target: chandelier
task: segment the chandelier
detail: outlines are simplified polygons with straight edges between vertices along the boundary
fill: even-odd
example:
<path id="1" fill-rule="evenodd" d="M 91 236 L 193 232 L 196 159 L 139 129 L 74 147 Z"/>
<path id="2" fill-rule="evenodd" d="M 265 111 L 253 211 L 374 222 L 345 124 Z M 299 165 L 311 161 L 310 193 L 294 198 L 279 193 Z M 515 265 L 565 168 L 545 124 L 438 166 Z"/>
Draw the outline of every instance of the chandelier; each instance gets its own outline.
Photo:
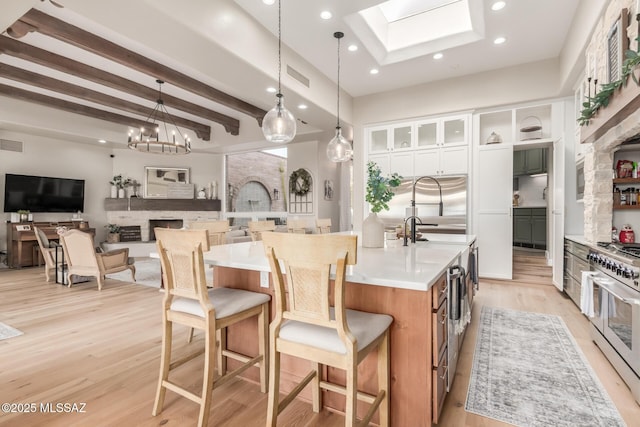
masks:
<path id="1" fill-rule="evenodd" d="M 166 154 L 187 154 L 191 152 L 191 142 L 189 137 L 181 132 L 173 119 L 169 114 L 163 102 L 161 88 L 164 81 L 159 79 L 155 81 L 159 84 L 158 98 L 157 104 L 149 116 L 145 121 L 146 125 L 140 128 L 137 134 L 130 130 L 128 136 L 128 144 L 129 148 L 145 153 Z M 171 126 L 175 129 L 170 130 Z"/>

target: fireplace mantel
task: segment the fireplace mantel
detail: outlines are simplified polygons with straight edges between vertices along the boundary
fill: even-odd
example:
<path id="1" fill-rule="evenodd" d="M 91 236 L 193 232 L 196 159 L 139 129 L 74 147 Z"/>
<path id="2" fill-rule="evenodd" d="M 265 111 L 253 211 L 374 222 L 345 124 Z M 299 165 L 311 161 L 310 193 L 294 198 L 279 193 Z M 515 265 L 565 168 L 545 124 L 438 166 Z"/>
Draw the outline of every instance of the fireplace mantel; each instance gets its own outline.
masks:
<path id="1" fill-rule="evenodd" d="M 629 78 L 627 85 L 623 87 L 610 98 L 610 102 L 607 107 L 600 108 L 594 117 L 591 118 L 589 125 L 582 126 L 580 130 L 580 143 L 593 143 L 605 134 L 607 131 L 621 123 L 627 117 L 640 108 L 640 86 L 636 85 L 633 80 Z"/>
<path id="2" fill-rule="evenodd" d="M 221 200 L 217 199 L 155 199 L 133 198 L 120 199 L 106 198 L 104 204 L 105 211 L 221 211 Z"/>

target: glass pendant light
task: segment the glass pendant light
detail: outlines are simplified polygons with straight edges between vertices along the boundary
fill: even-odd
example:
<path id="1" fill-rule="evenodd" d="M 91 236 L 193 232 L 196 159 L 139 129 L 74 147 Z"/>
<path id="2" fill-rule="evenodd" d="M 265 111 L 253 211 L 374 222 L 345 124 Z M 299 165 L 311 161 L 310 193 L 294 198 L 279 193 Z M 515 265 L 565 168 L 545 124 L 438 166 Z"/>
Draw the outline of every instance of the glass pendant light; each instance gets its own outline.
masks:
<path id="1" fill-rule="evenodd" d="M 292 113 L 284 107 L 284 98 L 281 92 L 281 0 L 278 3 L 278 83 L 277 102 L 274 108 L 267 112 L 263 119 L 262 126 L 263 134 L 267 141 L 275 143 L 285 143 L 289 142 L 295 137 L 296 131 L 296 121 Z"/>
<path id="2" fill-rule="evenodd" d="M 341 32 L 335 32 L 334 36 L 338 41 L 338 62 L 337 95 L 337 119 L 336 134 L 332 140 L 329 143 L 326 151 L 328 159 L 334 162 L 344 162 L 351 159 L 353 152 L 351 145 L 342 135 L 341 131 L 339 111 L 340 101 L 339 102 L 340 94 L 340 39 L 345 35 Z"/>

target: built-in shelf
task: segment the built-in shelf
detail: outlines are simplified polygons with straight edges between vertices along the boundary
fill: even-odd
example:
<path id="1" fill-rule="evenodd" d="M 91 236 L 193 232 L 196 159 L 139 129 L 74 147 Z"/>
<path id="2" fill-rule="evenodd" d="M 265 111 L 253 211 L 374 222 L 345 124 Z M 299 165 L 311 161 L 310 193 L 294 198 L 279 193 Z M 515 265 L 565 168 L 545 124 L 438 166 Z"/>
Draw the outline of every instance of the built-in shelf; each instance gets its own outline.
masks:
<path id="1" fill-rule="evenodd" d="M 217 199 L 159 199 L 127 198 L 123 199 L 115 198 L 106 198 L 104 202 L 104 207 L 106 211 L 221 211 L 221 200 Z"/>
<path id="2" fill-rule="evenodd" d="M 636 205 L 638 204 L 634 205 L 613 205 L 613 210 L 636 210 L 640 209 L 640 205 Z"/>
<path id="3" fill-rule="evenodd" d="M 640 178 L 617 178 L 613 179 L 613 181 L 614 184 L 640 184 Z"/>

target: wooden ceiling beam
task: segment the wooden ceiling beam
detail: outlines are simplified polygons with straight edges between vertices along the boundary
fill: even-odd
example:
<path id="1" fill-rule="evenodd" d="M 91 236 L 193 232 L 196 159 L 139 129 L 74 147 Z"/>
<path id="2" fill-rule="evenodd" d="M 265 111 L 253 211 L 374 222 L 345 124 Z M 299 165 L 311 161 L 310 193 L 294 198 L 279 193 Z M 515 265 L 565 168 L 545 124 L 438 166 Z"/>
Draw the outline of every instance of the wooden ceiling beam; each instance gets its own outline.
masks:
<path id="1" fill-rule="evenodd" d="M 130 80 L 115 75 L 99 69 L 25 43 L 0 35 L 0 52 L 18 58 L 69 74 L 145 99 L 155 102 L 158 97 L 158 91 Z M 239 120 L 182 99 L 163 93 L 163 102 L 172 109 L 177 109 L 214 122 L 222 125 L 228 133 L 239 136 Z"/>
<path id="2" fill-rule="evenodd" d="M 153 113 L 153 109 L 136 104 L 128 101 L 79 86 L 6 64 L 0 62 L 0 76 L 27 84 L 89 101 L 122 110 L 148 117 Z M 211 127 L 179 116 L 172 115 L 171 117 L 176 125 L 183 128 L 189 129 L 195 132 L 197 137 L 205 141 L 210 141 Z"/>
<path id="3" fill-rule="evenodd" d="M 44 106 L 90 117 L 136 128 L 142 128 L 147 125 L 145 121 L 83 105 L 19 88 L 0 83 L 0 95 L 6 96 L 16 99 L 39 104 Z"/>
<path id="4" fill-rule="evenodd" d="M 265 111 L 238 98 L 234 97 L 162 64 L 116 44 L 87 31 L 44 13 L 36 9 L 32 9 L 21 17 L 20 21 L 33 27 L 42 34 L 52 37 L 116 62 L 145 74 L 155 77 L 176 86 L 253 117 L 261 124 Z"/>

